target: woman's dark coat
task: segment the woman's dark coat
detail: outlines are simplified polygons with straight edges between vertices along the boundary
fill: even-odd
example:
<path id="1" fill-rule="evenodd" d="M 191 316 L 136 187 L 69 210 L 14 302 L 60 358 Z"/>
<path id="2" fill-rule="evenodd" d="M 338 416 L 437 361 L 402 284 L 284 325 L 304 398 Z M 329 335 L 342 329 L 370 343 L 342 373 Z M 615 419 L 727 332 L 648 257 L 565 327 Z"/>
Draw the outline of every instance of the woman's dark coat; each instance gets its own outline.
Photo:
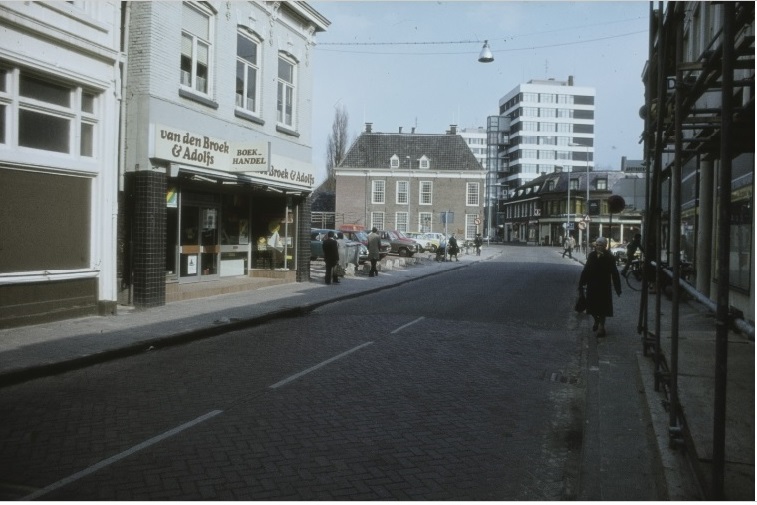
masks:
<path id="1" fill-rule="evenodd" d="M 592 251 L 588 257 L 580 278 L 579 286 L 586 286 L 587 313 L 597 317 L 606 316 L 613 316 L 612 288 L 614 284 L 616 293 L 621 294 L 620 278 L 613 255 L 608 252 L 603 252 L 600 257 L 596 251 Z"/>

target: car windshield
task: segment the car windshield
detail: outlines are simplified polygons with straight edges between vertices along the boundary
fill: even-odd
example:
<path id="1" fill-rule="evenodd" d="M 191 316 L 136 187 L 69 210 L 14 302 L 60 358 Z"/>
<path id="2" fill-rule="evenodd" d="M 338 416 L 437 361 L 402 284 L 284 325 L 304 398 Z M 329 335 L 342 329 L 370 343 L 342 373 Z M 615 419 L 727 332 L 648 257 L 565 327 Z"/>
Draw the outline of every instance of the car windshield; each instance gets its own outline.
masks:
<path id="1" fill-rule="evenodd" d="M 356 240 L 361 241 L 367 241 L 368 239 L 368 237 L 366 233 L 361 231 L 357 232 L 355 232 L 355 234 Z"/>
<path id="2" fill-rule="evenodd" d="M 396 234 L 398 237 L 399 238 L 404 239 L 402 238 L 407 238 L 402 232 L 398 231 L 397 230 Z"/>

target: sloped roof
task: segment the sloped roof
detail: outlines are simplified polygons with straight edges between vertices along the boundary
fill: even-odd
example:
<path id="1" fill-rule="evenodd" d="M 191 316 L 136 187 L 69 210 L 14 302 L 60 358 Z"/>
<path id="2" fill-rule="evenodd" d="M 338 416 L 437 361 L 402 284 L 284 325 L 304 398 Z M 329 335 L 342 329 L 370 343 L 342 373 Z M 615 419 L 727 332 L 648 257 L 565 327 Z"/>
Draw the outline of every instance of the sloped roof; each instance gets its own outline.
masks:
<path id="1" fill-rule="evenodd" d="M 429 160 L 429 170 L 484 170 L 462 137 L 458 135 L 448 134 L 404 134 L 370 133 L 364 132 L 355 141 L 340 164 L 338 168 L 378 169 L 389 169 L 392 156 L 396 154 L 400 162 L 400 169 L 407 169 L 406 156 L 410 157 L 414 169 L 418 169 L 418 160 L 425 155 Z"/>

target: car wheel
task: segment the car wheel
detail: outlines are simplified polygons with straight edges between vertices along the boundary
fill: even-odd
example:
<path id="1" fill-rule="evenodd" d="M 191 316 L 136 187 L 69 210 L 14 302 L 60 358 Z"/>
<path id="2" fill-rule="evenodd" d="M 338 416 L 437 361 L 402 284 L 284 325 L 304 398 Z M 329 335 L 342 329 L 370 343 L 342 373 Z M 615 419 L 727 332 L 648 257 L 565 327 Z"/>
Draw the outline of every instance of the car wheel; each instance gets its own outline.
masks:
<path id="1" fill-rule="evenodd" d="M 401 257 L 408 257 L 409 255 L 409 251 L 405 248 L 400 248 L 398 251 L 398 255 Z"/>

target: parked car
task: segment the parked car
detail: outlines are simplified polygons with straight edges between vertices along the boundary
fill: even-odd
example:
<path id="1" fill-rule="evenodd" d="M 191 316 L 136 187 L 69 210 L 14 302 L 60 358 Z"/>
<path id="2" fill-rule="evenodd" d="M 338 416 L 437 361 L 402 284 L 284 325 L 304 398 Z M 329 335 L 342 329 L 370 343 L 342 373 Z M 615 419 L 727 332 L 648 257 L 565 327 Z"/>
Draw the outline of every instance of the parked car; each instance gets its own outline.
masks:
<path id="1" fill-rule="evenodd" d="M 368 260 L 368 250 L 366 246 L 358 241 L 354 241 L 349 238 L 342 232 L 338 230 L 322 229 L 311 229 L 311 261 L 319 259 L 323 259 L 323 246 L 322 242 L 326 238 L 329 231 L 333 231 L 337 240 L 340 241 L 346 241 L 347 244 L 359 244 L 358 261 L 360 264 Z"/>
<path id="2" fill-rule="evenodd" d="M 426 238 L 424 233 L 416 232 L 408 232 L 404 234 L 409 238 L 413 239 L 419 244 L 420 248 L 419 252 L 423 252 L 428 251 L 435 252 L 438 246 L 438 242 L 437 244 Z"/>
<path id="3" fill-rule="evenodd" d="M 342 225 L 338 230 L 351 240 L 360 242 L 367 247 L 368 245 L 368 233 L 361 225 Z M 381 239 L 379 252 L 380 258 L 384 258 L 391 250 L 391 244 L 389 240 Z"/>
<path id="4" fill-rule="evenodd" d="M 379 233 L 382 239 L 390 240 L 391 248 L 390 252 L 393 254 L 397 254 L 404 257 L 410 257 L 420 250 L 420 247 L 416 241 L 407 237 L 401 232 L 397 230 L 381 230 Z"/>
<path id="5" fill-rule="evenodd" d="M 437 249 L 445 245 L 446 241 L 444 234 L 436 232 L 424 232 L 424 237 L 429 240 L 434 244 Z"/>

